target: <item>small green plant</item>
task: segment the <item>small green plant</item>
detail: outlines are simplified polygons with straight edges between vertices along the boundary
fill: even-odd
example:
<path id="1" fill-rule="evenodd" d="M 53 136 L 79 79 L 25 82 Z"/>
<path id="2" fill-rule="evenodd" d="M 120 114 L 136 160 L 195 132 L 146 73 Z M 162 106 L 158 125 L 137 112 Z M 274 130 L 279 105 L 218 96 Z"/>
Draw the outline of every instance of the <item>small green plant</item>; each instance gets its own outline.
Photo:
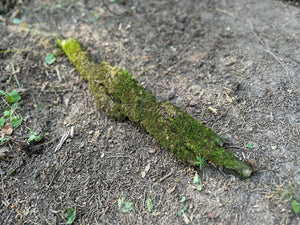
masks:
<path id="1" fill-rule="evenodd" d="M 181 206 L 181 208 L 178 213 L 177 215 L 179 216 L 183 216 L 182 215 L 187 209 L 187 207 L 185 206 Z"/>
<path id="2" fill-rule="evenodd" d="M 17 111 L 19 106 L 18 102 L 22 99 L 21 98 L 20 94 L 16 91 L 12 91 L 8 93 L 2 90 L 0 90 L 0 96 L 2 99 L 3 104 L 0 104 L 0 130 L 5 129 L 5 133 L 6 135 L 10 135 L 14 129 L 21 125 L 23 120 L 22 115 L 18 114 Z M 35 131 L 29 128 L 28 128 L 30 131 L 30 135 L 27 141 L 27 145 L 28 144 L 33 140 L 37 142 L 41 141 L 44 137 L 48 135 L 50 133 L 40 134 L 39 134 Z M 8 137 L 0 137 L 0 145 L 2 145 L 10 140 Z"/>
<path id="3" fill-rule="evenodd" d="M 68 224 L 72 224 L 76 218 L 76 210 L 71 207 L 67 209 L 67 213 L 65 214 L 64 215 L 67 220 L 68 220 L 67 223 Z"/>
<path id="4" fill-rule="evenodd" d="M 285 202 L 290 201 L 292 200 L 295 194 L 295 191 L 296 187 L 294 183 L 292 183 L 287 190 L 284 191 L 281 196 L 280 200 L 282 201 L 284 200 Z"/>
<path id="5" fill-rule="evenodd" d="M 285 201 L 285 202 L 292 201 L 291 204 L 291 206 L 295 214 L 299 213 L 300 211 L 300 202 L 296 201 L 299 199 L 300 199 L 300 197 L 295 194 L 296 189 L 296 185 L 293 183 L 292 183 L 287 190 L 284 191 L 281 196 L 280 200 Z M 296 198 L 297 200 L 295 200 Z"/>
<path id="6" fill-rule="evenodd" d="M 10 140 L 9 138 L 5 137 L 4 138 L 0 137 L 0 145 L 2 145 Z"/>
<path id="7" fill-rule="evenodd" d="M 201 179 L 198 173 L 196 171 L 194 178 L 194 182 L 193 180 L 194 184 L 198 185 L 197 186 L 196 188 L 200 193 L 202 191 L 203 187 Z"/>
<path id="8" fill-rule="evenodd" d="M 28 139 L 27 140 L 27 144 L 31 144 L 29 143 L 34 140 L 34 141 L 39 142 L 46 136 L 50 134 L 48 133 L 46 133 L 42 135 L 43 134 L 39 134 L 35 131 L 31 129 L 30 130 L 30 135 Z"/>
<path id="9" fill-rule="evenodd" d="M 100 15 L 96 13 L 91 13 L 90 18 L 89 17 L 88 22 L 92 23 L 97 21 L 100 17 Z"/>
<path id="10" fill-rule="evenodd" d="M 293 200 L 292 203 L 292 208 L 295 214 L 299 213 L 300 211 L 300 203 L 295 200 Z"/>
<path id="11" fill-rule="evenodd" d="M 0 95 L 4 96 L 5 97 L 1 97 L 3 101 L 2 100 L 3 104 L 0 107 L 0 129 L 2 129 L 6 123 L 10 124 L 11 127 L 15 129 L 16 128 L 21 125 L 21 124 L 23 120 L 22 116 L 15 111 L 18 109 L 18 103 L 21 99 L 21 97 L 17 91 L 13 91 L 9 93 L 6 92 L 2 90 L 0 90 Z M 7 138 L 2 138 L 0 139 L 1 141 L 1 145 L 6 142 L 7 142 Z"/>
<path id="12" fill-rule="evenodd" d="M 207 165 L 207 159 L 205 157 L 197 156 L 196 155 L 197 162 L 194 164 L 198 165 L 200 170 L 202 170 L 203 167 Z"/>
<path id="13" fill-rule="evenodd" d="M 252 149 L 253 148 L 253 144 L 251 143 L 247 143 L 245 147 L 249 149 Z"/>
<path id="14" fill-rule="evenodd" d="M 149 212 L 151 213 L 153 210 L 154 205 L 151 199 L 152 198 L 147 198 L 146 202 L 147 206 Z"/>
<path id="15" fill-rule="evenodd" d="M 8 102 L 11 103 L 15 103 L 21 100 L 21 97 L 17 91 L 13 91 L 9 93 L 4 92 L 6 91 L 0 90 L 0 94 L 6 96 Z"/>
<path id="16" fill-rule="evenodd" d="M 129 202 L 125 201 L 125 198 L 123 197 L 121 198 L 119 198 L 118 201 L 118 205 L 121 212 L 125 213 L 129 211 L 133 208 L 133 202 Z"/>
<path id="17" fill-rule="evenodd" d="M 46 54 L 45 58 L 45 62 L 49 65 L 50 65 L 55 62 L 56 58 L 55 55 L 51 54 Z"/>

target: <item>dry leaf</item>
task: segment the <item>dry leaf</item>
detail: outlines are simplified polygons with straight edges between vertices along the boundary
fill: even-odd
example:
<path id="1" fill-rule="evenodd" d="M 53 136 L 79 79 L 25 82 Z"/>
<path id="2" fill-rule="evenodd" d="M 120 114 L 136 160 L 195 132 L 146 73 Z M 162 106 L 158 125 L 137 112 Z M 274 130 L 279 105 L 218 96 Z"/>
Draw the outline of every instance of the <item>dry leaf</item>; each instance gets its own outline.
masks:
<path id="1" fill-rule="evenodd" d="M 214 115 L 218 115 L 218 113 L 216 109 L 212 107 L 208 107 L 208 108 Z"/>
<path id="2" fill-rule="evenodd" d="M 168 189 L 167 192 L 169 194 L 175 191 L 176 185 L 176 183 L 172 188 Z"/>
<path id="3" fill-rule="evenodd" d="M 257 164 L 255 159 L 252 159 L 248 160 L 248 161 L 252 168 L 255 173 L 258 169 Z"/>
<path id="4" fill-rule="evenodd" d="M 143 172 L 142 170 L 141 177 L 144 178 L 145 177 L 150 168 L 150 164 L 148 164 L 145 168 Z"/>
<path id="5" fill-rule="evenodd" d="M 184 212 L 182 215 L 183 220 L 185 224 L 189 224 L 190 220 L 189 221 L 188 217 Z"/>
<path id="6" fill-rule="evenodd" d="M 0 133 L 5 134 L 3 135 L 8 135 L 8 136 L 12 134 L 13 130 L 13 127 L 8 123 L 6 123 L 2 128 L 0 131 Z"/>
<path id="7" fill-rule="evenodd" d="M 208 218 L 212 219 L 216 218 L 215 217 L 214 213 L 211 213 L 211 212 L 207 214 Z"/>
<path id="8" fill-rule="evenodd" d="M 226 98 L 226 100 L 231 103 L 233 102 L 232 98 L 226 93 L 225 92 Z"/>

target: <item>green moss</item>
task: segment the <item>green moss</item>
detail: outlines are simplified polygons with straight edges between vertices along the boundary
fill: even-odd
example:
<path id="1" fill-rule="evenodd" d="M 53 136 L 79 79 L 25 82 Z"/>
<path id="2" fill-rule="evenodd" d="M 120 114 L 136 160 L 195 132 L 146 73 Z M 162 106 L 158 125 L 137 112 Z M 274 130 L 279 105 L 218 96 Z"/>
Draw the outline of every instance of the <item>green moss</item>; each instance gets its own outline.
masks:
<path id="1" fill-rule="evenodd" d="M 204 157 L 217 166 L 222 166 L 228 169 L 236 171 L 243 177 L 249 177 L 253 170 L 245 163 L 236 159 L 234 155 L 221 147 L 222 139 L 214 132 L 196 120 L 187 113 L 169 102 L 164 103 L 156 100 L 156 98 L 142 87 L 138 85 L 136 79 L 127 71 L 117 67 L 112 67 L 106 61 L 99 64 L 94 64 L 87 53 L 83 51 L 78 41 L 74 39 L 67 40 L 58 40 L 56 45 L 60 46 L 81 75 L 89 84 L 89 88 L 95 96 L 98 107 L 112 117 L 119 120 L 126 118 L 143 126 L 152 137 L 165 148 L 169 150 L 183 161 L 191 165 L 196 165 L 198 156 Z"/>

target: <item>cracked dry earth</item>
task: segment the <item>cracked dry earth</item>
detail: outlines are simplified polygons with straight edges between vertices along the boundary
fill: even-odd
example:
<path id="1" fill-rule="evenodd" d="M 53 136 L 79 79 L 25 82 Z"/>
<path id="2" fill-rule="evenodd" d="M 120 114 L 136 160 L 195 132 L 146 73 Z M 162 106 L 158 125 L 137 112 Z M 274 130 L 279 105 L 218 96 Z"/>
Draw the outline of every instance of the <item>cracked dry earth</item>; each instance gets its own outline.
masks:
<path id="1" fill-rule="evenodd" d="M 12 140 L 25 141 L 30 133 L 26 127 L 49 134 L 43 143 L 38 145 L 38 151 L 24 153 L 21 146 L 13 141 L 3 147 L 6 151 L 0 162 L 0 224 L 66 224 L 67 220 L 64 216 L 70 206 L 76 210 L 75 224 L 300 224 L 300 217 L 292 211 L 291 200 L 298 200 L 300 184 L 299 149 L 300 127 L 300 8 L 285 2 L 269 0 L 264 1 L 244 0 L 158 1 L 132 0 L 115 2 L 90 0 L 82 1 L 24 1 L 12 9 L 0 22 L 0 90 L 17 89 L 22 95 L 19 112 L 24 118 L 21 126 L 12 133 Z M 248 180 L 243 180 L 210 164 L 201 170 L 187 166 L 160 146 L 141 128 L 129 121 L 115 122 L 97 109 L 86 84 L 65 56 L 61 54 L 53 64 L 48 65 L 44 62 L 45 54 L 53 52 L 57 31 L 63 36 L 77 38 L 97 63 L 103 60 L 128 70 L 138 80 L 139 84 L 155 95 L 159 100 L 172 102 L 228 140 L 225 147 L 239 158 L 250 162 L 257 170 Z M 124 214 L 118 207 L 120 197 L 133 203 L 133 208 Z M 196 171 L 200 175 L 203 190 L 199 191 L 193 181 Z M 147 201 L 149 197 L 154 205 L 152 213 L 148 211 Z M 21 24 L 12 23 L 15 16 L 21 20 Z M 280 197 L 289 191 L 286 198 Z"/>

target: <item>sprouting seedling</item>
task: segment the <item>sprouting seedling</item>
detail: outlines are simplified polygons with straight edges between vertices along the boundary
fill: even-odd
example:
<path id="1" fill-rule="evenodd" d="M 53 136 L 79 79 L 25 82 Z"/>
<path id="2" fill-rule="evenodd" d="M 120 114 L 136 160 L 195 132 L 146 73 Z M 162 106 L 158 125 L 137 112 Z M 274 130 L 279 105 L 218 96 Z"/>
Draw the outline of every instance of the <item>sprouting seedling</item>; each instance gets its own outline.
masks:
<path id="1" fill-rule="evenodd" d="M 76 218 L 76 210 L 71 207 L 69 208 L 67 208 L 67 213 L 65 214 L 64 215 L 67 220 L 68 218 L 67 224 L 72 224 Z"/>
<path id="2" fill-rule="evenodd" d="M 30 135 L 27 141 L 27 144 L 31 144 L 29 143 L 34 140 L 34 141 L 39 142 L 46 136 L 50 134 L 48 133 L 46 133 L 42 135 L 43 134 L 39 134 L 35 131 L 29 128 L 30 130 Z"/>
<path id="3" fill-rule="evenodd" d="M 18 103 L 21 99 L 21 97 L 17 91 L 13 91 L 9 93 L 4 92 L 6 91 L 0 90 L 0 96 L 5 96 L 6 98 L 5 103 L 6 107 L 2 106 L 0 110 L 0 111 L 3 116 L 0 117 L 0 129 L 3 127 L 6 122 L 9 122 L 10 124 L 14 129 L 21 125 L 22 121 L 23 120 L 21 115 L 16 113 L 16 111 L 18 107 Z"/>
<path id="4" fill-rule="evenodd" d="M 125 198 L 123 197 L 121 198 L 119 198 L 118 201 L 118 205 L 121 212 L 125 213 L 131 210 L 132 210 L 134 204 L 132 203 L 134 202 L 129 202 L 125 201 Z"/>
<path id="5" fill-rule="evenodd" d="M 195 165 L 198 165 L 200 169 L 201 171 L 203 167 L 207 165 L 207 159 L 205 157 L 197 156 L 196 155 L 197 163 L 196 161 Z"/>

